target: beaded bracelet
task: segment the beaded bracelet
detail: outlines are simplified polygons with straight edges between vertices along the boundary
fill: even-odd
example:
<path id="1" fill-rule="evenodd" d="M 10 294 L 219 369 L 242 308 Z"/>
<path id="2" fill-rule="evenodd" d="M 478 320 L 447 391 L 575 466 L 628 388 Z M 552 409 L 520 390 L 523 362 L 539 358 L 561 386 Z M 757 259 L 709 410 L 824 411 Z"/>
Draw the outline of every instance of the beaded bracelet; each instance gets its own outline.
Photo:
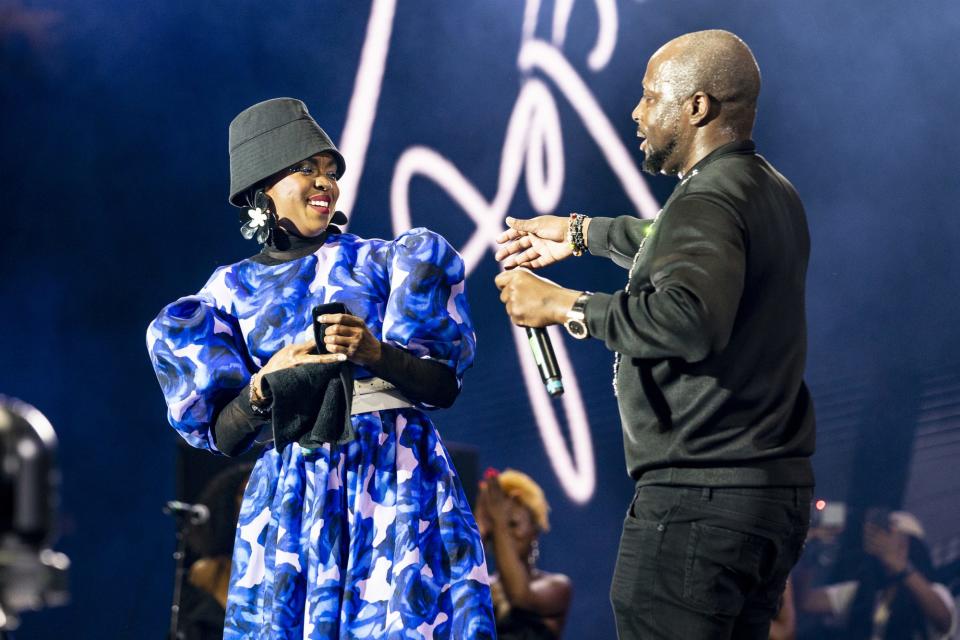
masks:
<path id="1" fill-rule="evenodd" d="M 570 222 L 568 228 L 568 242 L 574 256 L 581 257 L 587 248 L 583 234 L 583 223 L 586 217 L 585 215 L 577 213 L 570 213 Z"/>

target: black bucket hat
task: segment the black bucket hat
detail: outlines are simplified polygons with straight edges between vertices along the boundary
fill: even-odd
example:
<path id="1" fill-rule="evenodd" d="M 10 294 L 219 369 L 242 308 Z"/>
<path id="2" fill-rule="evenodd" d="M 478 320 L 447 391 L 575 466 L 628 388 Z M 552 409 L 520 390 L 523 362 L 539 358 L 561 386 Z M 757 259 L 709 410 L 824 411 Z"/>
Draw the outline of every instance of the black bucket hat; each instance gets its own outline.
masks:
<path id="1" fill-rule="evenodd" d="M 265 179 L 294 164 L 322 152 L 332 153 L 337 162 L 337 180 L 341 177 L 346 169 L 344 159 L 329 137 L 310 115 L 305 104 L 301 100 L 290 98 L 277 98 L 258 103 L 246 109 L 234 118 L 229 127 L 230 193 L 229 200 L 232 205 L 239 207 L 247 206 L 246 194 L 249 189 Z"/>

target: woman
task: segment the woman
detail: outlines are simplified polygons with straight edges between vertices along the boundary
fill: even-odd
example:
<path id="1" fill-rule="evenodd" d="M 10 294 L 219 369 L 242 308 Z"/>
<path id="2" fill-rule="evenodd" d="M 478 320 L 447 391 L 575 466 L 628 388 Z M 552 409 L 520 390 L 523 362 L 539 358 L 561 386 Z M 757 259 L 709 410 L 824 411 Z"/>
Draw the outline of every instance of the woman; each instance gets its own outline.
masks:
<path id="1" fill-rule="evenodd" d="M 491 603 L 481 540 L 450 459 L 424 409 L 451 405 L 474 355 L 475 340 L 464 291 L 464 266 L 458 255 L 438 234 L 413 228 L 393 241 L 367 240 L 339 231 L 332 223 L 345 218 L 335 210 L 345 159 L 298 100 L 283 98 L 256 104 L 238 115 L 230 125 L 231 204 L 248 209 L 243 234 L 265 243 L 259 255 L 217 270 L 199 292 L 168 305 L 148 329 L 148 348 L 168 404 L 169 421 L 191 445 L 235 456 L 256 440 L 273 439 L 256 464 L 245 493 L 237 529 L 225 623 L 224 638 L 494 638 Z M 329 302 L 341 302 L 350 313 L 331 313 L 317 319 L 325 326 L 320 353 L 312 337 L 311 308 Z"/>
<path id="2" fill-rule="evenodd" d="M 549 508 L 541 488 L 528 476 L 518 471 L 508 469 L 500 473 L 490 470 L 481 484 L 477 502 L 477 518 L 483 536 L 493 547 L 498 574 L 491 585 L 497 620 L 496 627 L 500 640 L 553 640 L 561 636 L 572 595 L 572 584 L 566 575 L 545 572 L 536 567 L 539 534 L 549 531 L 548 513 Z"/>

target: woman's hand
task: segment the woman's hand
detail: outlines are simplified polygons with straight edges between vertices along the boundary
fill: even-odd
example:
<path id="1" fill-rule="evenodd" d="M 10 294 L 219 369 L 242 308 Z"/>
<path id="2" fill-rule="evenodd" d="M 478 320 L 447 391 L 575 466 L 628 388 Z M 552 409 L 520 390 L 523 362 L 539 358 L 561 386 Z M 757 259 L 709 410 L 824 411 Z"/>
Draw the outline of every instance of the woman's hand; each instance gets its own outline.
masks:
<path id="1" fill-rule="evenodd" d="M 509 525 L 510 511 L 509 499 L 504 493 L 497 479 L 494 477 L 481 482 L 478 497 L 478 510 L 482 515 L 489 533 L 493 533 L 496 528 Z"/>
<path id="2" fill-rule="evenodd" d="M 327 325 L 323 341 L 328 352 L 332 354 L 344 355 L 348 360 L 362 366 L 375 365 L 381 358 L 381 343 L 369 330 L 363 321 L 359 317 L 348 314 L 329 314 L 320 317 L 319 321 Z"/>
<path id="3" fill-rule="evenodd" d="M 278 350 L 258 372 L 251 377 L 250 383 L 254 390 L 255 398 L 263 399 L 262 377 L 265 375 L 279 370 L 311 363 L 327 363 L 342 362 L 348 359 L 342 354 L 315 354 L 315 342 L 311 341 L 288 345 Z"/>

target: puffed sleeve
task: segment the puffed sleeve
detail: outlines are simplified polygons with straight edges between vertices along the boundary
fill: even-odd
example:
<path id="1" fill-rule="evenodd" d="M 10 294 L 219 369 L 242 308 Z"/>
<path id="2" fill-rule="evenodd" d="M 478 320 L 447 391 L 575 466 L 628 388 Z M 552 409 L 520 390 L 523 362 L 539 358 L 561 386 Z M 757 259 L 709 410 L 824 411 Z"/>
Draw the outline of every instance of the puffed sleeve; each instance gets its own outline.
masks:
<path id="1" fill-rule="evenodd" d="M 256 369 L 246 352 L 238 322 L 235 317 L 217 308 L 211 298 L 202 294 L 181 298 L 164 308 L 147 329 L 147 345 L 150 358 L 167 403 L 169 422 L 191 446 L 220 453 L 215 443 L 213 424 L 220 410 L 235 397 Z"/>
<path id="2" fill-rule="evenodd" d="M 388 262 L 390 289 L 383 325 L 383 341 L 402 348 L 419 358 L 429 358 L 444 364 L 455 373 L 459 388 L 464 372 L 473 364 L 476 340 L 465 291 L 465 268 L 461 257 L 442 236 L 423 228 L 415 228 L 401 235 L 392 244 L 392 254 Z"/>

